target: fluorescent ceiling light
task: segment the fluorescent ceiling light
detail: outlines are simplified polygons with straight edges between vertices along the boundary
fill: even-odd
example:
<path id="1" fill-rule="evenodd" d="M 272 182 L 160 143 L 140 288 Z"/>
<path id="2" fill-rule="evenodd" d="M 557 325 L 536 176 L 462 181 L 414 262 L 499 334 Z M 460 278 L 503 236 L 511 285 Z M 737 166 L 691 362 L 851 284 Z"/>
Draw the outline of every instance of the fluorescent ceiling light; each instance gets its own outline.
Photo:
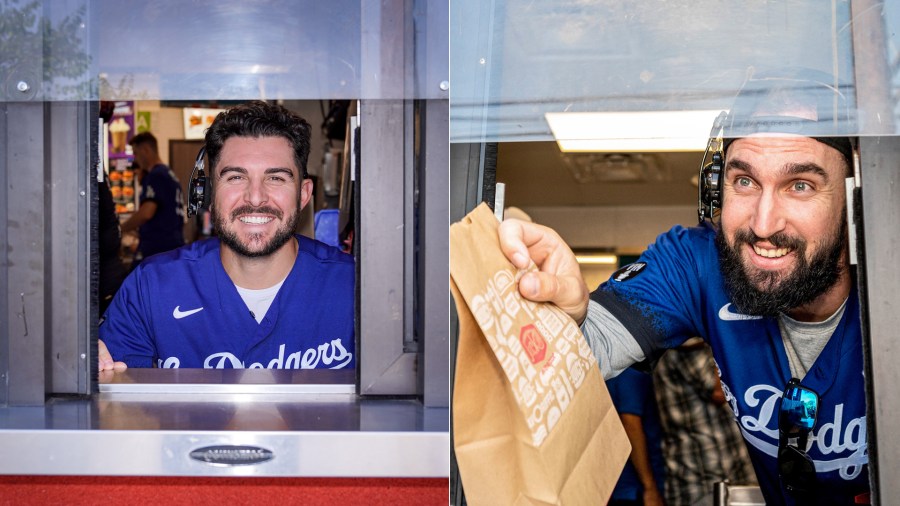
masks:
<path id="1" fill-rule="evenodd" d="M 713 122 L 721 110 L 698 110 L 693 111 L 617 112 L 594 112 L 546 113 L 545 118 L 562 152 L 657 152 L 680 151 L 702 151 L 706 148 Z"/>
<path id="2" fill-rule="evenodd" d="M 613 254 L 576 254 L 576 260 L 579 264 L 592 265 L 616 265 L 618 262 L 618 257 Z"/>

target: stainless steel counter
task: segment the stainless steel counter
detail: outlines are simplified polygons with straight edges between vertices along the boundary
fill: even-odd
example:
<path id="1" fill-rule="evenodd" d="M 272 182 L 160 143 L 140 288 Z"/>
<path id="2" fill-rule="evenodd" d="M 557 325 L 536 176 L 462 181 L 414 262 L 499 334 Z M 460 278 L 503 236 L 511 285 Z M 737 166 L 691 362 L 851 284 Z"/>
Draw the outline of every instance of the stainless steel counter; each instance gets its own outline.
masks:
<path id="1" fill-rule="evenodd" d="M 88 399 L 52 397 L 43 407 L 0 407 L 0 474 L 200 476 L 407 477 L 449 477 L 449 409 L 427 408 L 415 399 L 372 399 L 355 396 L 354 371 L 190 370 L 134 369 L 101 378 L 100 393 Z"/>

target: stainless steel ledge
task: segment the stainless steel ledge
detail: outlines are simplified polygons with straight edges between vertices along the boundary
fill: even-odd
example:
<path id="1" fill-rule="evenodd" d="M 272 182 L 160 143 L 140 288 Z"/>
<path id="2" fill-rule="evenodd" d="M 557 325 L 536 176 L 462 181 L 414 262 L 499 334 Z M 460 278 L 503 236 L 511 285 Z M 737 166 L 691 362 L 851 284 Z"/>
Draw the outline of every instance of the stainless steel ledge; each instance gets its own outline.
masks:
<path id="1" fill-rule="evenodd" d="M 104 380 L 101 393 L 88 398 L 51 398 L 41 407 L 0 407 L 0 474 L 73 475 L 335 477 L 449 477 L 449 408 L 426 408 L 417 399 L 374 399 L 357 397 L 341 375 L 254 371 L 188 371 L 132 370 Z M 191 452 L 210 446 L 225 446 L 224 452 L 239 451 L 234 447 L 251 447 L 272 457 L 262 462 L 225 465 L 191 458 Z"/>
<path id="2" fill-rule="evenodd" d="M 0 462 L 0 474 L 33 475 L 250 476 L 286 477 L 449 477 L 449 437 L 447 433 L 433 432 L 314 432 L 194 431 L 0 430 L 0 446 L 5 456 Z M 225 466 L 212 464 L 192 459 L 189 454 L 197 449 L 217 445 L 236 445 L 256 447 L 273 452 L 273 459 L 258 464 Z"/>
<path id="3" fill-rule="evenodd" d="M 300 370 L 232 369 L 216 370 L 194 369 L 126 369 L 126 371 L 101 373 L 99 391 L 106 394 L 148 394 L 157 396 L 171 394 L 227 395 L 256 394 L 331 396 L 348 398 L 355 395 L 355 372 L 351 370 Z"/>
<path id="4" fill-rule="evenodd" d="M 249 384 L 200 384 L 196 383 L 168 384 L 164 385 L 135 383 L 133 384 L 103 384 L 99 386 L 100 393 L 119 394 L 151 394 L 155 395 L 166 394 L 282 394 L 313 395 L 333 395 L 348 397 L 355 396 L 355 385 L 348 384 L 315 385 L 275 384 L 263 385 Z"/>

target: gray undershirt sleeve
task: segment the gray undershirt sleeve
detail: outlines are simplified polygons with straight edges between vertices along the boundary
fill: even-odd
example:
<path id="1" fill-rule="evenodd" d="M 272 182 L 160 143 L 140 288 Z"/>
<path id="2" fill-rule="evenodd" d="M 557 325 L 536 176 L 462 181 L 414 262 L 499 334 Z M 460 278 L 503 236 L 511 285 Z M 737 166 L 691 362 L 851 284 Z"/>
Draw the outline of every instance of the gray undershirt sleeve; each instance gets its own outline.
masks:
<path id="1" fill-rule="evenodd" d="M 615 377 L 632 364 L 644 361 L 646 356 L 632 335 L 621 323 L 617 318 L 595 301 L 589 300 L 587 316 L 580 328 L 585 337 L 599 364 L 602 375 L 605 380 Z"/>

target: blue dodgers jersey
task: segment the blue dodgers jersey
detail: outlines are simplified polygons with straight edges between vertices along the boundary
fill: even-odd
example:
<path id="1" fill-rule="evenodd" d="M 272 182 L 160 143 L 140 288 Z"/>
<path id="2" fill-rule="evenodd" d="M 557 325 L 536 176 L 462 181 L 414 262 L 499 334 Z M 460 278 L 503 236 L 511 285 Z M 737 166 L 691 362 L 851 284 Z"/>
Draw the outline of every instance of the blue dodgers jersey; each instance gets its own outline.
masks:
<path id="1" fill-rule="evenodd" d="M 791 375 L 777 320 L 739 313 L 731 303 L 724 287 L 714 240 L 715 231 L 708 225 L 692 228 L 676 227 L 659 237 L 636 262 L 619 270 L 590 296 L 615 315 L 634 336 L 652 362 L 666 349 L 696 335 L 704 337 L 711 346 L 722 376 L 723 388 L 746 443 L 767 504 L 795 504 L 780 484 L 777 466 L 778 432 L 778 411 L 782 392 Z M 869 491 L 866 440 L 866 413 L 858 294 L 854 285 L 841 320 L 833 335 L 801 383 L 820 395 L 818 418 L 807 452 L 815 463 L 819 483 L 817 504 L 853 504 L 855 496 Z"/>
<path id="2" fill-rule="evenodd" d="M 280 369 L 355 368 L 354 319 L 354 263 L 352 257 L 335 248 L 302 236 L 296 236 L 299 243 L 298 258 L 261 323 L 255 320 L 221 264 L 219 239 L 207 239 L 148 259 L 141 263 L 122 285 L 99 328 L 99 335 L 115 360 L 124 361 L 129 367 L 194 368 L 275 368 Z"/>

